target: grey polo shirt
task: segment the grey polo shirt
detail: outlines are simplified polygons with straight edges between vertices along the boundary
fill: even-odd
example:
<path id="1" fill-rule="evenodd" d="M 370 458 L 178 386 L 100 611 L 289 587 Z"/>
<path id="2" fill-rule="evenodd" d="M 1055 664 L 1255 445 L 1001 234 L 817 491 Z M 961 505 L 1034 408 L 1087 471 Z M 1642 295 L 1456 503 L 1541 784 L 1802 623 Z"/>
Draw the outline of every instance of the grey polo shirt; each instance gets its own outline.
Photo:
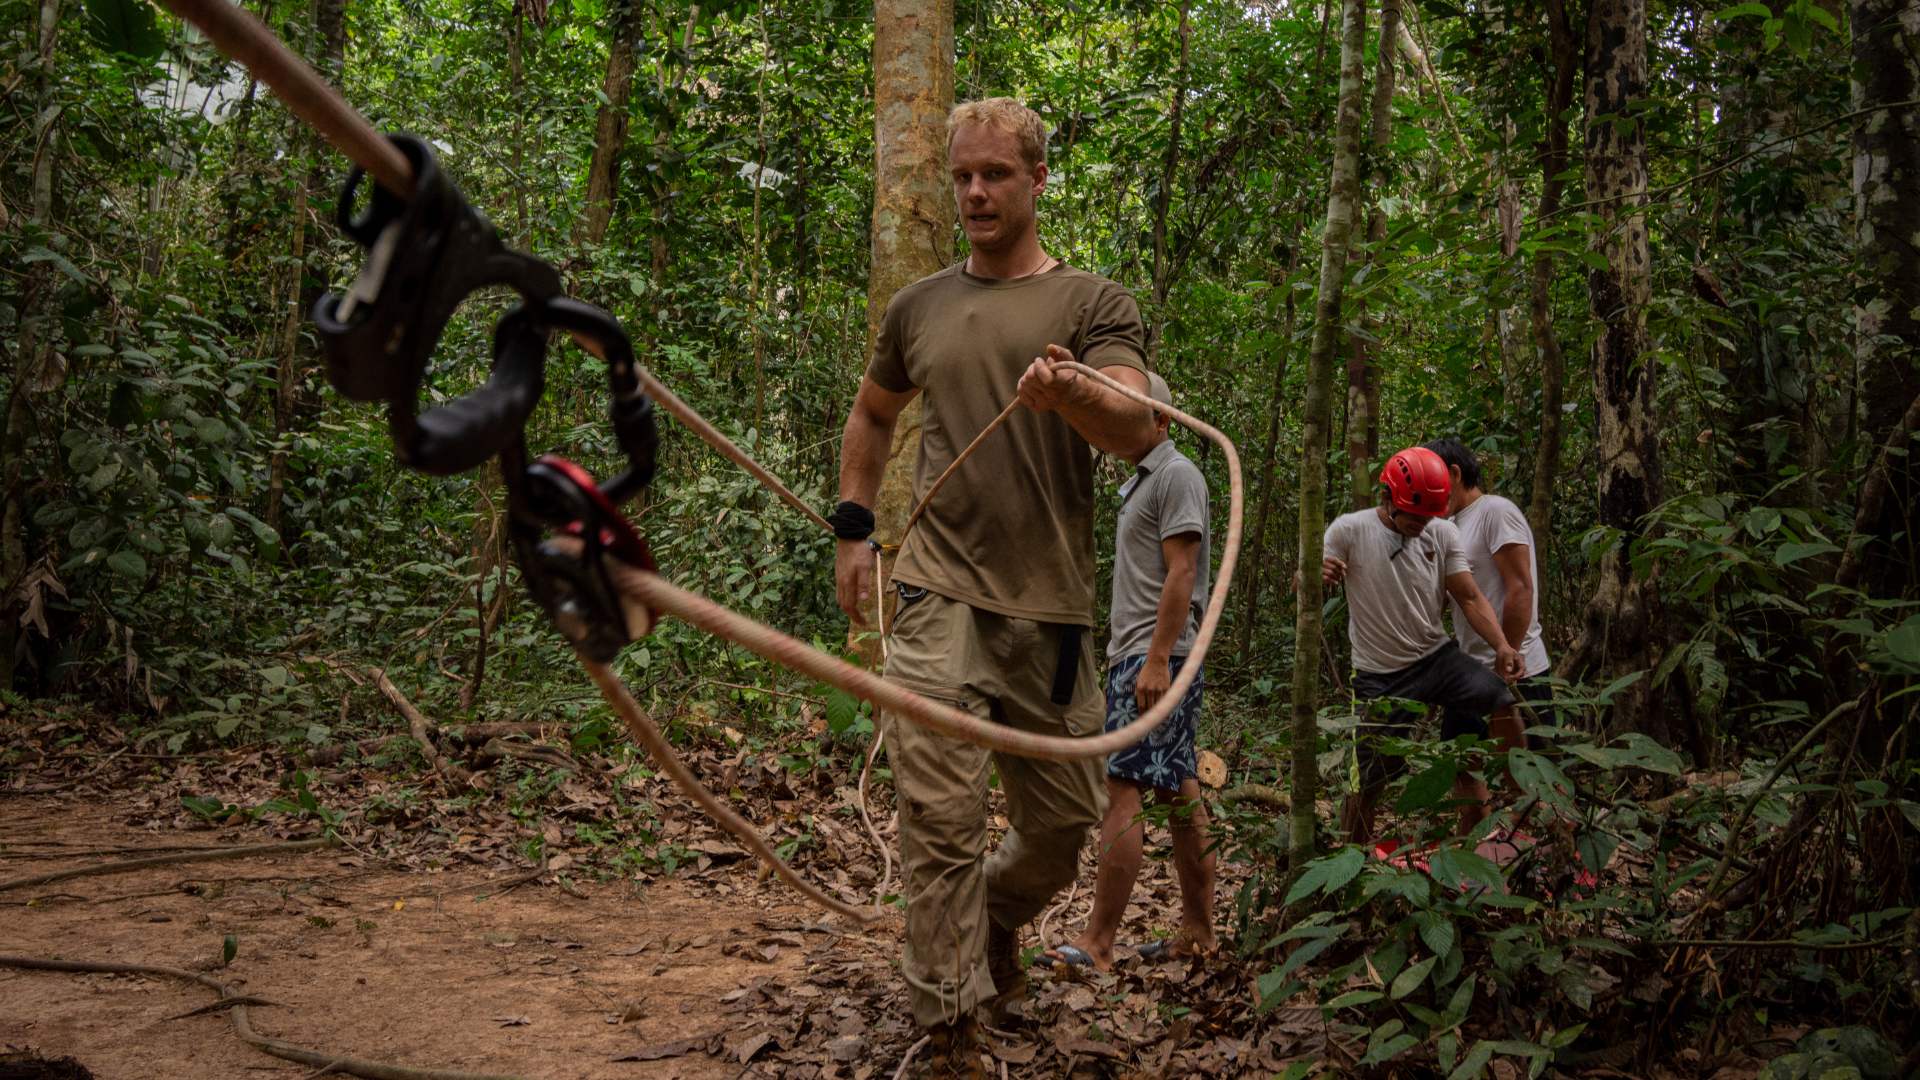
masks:
<path id="1" fill-rule="evenodd" d="M 1181 534 L 1198 533 L 1200 537 L 1198 564 L 1187 620 L 1171 652 L 1175 657 L 1189 653 L 1209 594 L 1210 571 L 1209 526 L 1206 485 L 1200 470 L 1167 439 L 1151 450 L 1120 490 L 1123 503 L 1118 519 L 1110 612 L 1111 634 L 1105 653 L 1109 666 L 1127 657 L 1146 654 L 1152 640 L 1160 598 L 1168 572 L 1161 541 Z"/>

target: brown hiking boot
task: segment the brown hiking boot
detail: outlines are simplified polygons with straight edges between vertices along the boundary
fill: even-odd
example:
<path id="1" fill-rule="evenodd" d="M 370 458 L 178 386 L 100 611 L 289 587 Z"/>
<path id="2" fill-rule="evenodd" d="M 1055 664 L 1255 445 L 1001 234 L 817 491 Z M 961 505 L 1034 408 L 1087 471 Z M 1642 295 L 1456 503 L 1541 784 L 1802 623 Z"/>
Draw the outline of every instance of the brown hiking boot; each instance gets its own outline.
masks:
<path id="1" fill-rule="evenodd" d="M 1005 1027 L 1027 998 L 1028 988 L 1026 972 L 1020 962 L 1019 929 L 1004 929 L 990 919 L 987 949 L 988 973 L 996 988 L 996 996 L 980 1005 L 986 1012 L 990 1023 L 997 1027 Z"/>
<path id="2" fill-rule="evenodd" d="M 927 1080 L 987 1080 L 988 1075 L 980 1057 L 985 1048 L 979 1024 L 969 1015 L 954 1023 L 935 1025 L 928 1029 L 928 1041 L 919 1066 L 912 1074 Z"/>

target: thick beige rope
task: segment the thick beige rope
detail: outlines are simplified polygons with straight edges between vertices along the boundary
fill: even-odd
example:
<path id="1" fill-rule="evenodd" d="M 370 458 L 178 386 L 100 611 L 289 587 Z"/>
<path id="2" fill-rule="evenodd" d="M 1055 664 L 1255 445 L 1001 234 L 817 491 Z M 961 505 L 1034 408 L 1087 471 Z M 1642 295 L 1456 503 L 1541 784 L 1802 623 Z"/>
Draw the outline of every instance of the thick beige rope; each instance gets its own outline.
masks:
<path id="1" fill-rule="evenodd" d="M 1231 441 L 1217 429 L 1173 407 L 1163 405 L 1083 364 L 1070 361 L 1061 364 L 1128 398 L 1167 415 L 1219 445 L 1229 472 L 1229 522 L 1219 570 L 1188 659 L 1159 703 L 1125 727 L 1096 736 L 1072 737 L 1039 735 L 986 721 L 926 698 L 687 590 L 681 589 L 655 574 L 611 563 L 613 585 L 631 600 L 676 616 L 708 632 L 737 643 L 770 660 L 834 686 L 938 732 L 998 751 L 1047 760 L 1073 760 L 1103 756 L 1136 744 L 1170 716 L 1199 674 L 1224 609 L 1238 557 L 1242 531 L 1243 489 L 1239 458 Z M 980 442 L 977 437 L 947 471 L 949 475 Z"/>

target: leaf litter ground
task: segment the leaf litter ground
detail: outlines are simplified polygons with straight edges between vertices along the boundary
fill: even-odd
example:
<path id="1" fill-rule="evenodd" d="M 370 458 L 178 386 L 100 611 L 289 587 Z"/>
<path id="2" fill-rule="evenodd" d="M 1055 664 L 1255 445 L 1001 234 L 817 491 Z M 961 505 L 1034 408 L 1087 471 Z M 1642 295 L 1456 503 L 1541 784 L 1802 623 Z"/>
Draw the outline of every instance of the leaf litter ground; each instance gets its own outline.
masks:
<path id="1" fill-rule="evenodd" d="M 198 969 L 278 1006 L 253 1011 L 261 1032 L 321 1050 L 408 1065 L 553 1077 L 890 1077 L 919 1034 L 910 1026 L 898 963 L 899 913 L 864 928 L 817 912 L 759 876 L 733 845 L 660 780 L 595 754 L 574 774 L 508 763 L 494 771 L 492 792 L 451 793 L 440 779 L 376 754 L 309 771 L 316 802 L 339 812 L 340 849 L 155 868 L 0 892 L 0 952 Z M 74 717 L 26 719 L 0 716 L 0 877 L 18 877 L 186 846 L 249 844 L 315 834 L 317 824 L 284 814 L 208 811 L 285 801 L 293 763 L 278 750 L 248 749 L 194 757 L 142 757 L 115 728 L 95 724 L 76 742 Z M 1270 1075 L 1295 1058 L 1332 1052 L 1317 1009 L 1285 1006 L 1255 1015 L 1251 971 L 1222 957 L 1206 964 L 1123 962 L 1110 974 L 1036 967 L 1025 1023 L 992 1034 L 992 1054 L 1010 1076 Z M 100 1077 L 307 1075 L 313 1070 L 267 1058 L 231 1037 L 223 1011 L 171 1019 L 208 1002 L 206 991 L 159 977 L 0 972 L 0 1042 L 78 1059 Z M 717 738 L 690 751 L 695 768 L 795 853 L 798 869 L 852 900 L 870 899 L 882 865 L 853 808 L 852 778 L 822 770 L 795 777 L 769 755 Z M 675 874 L 621 863 L 606 823 L 617 807 L 650 806 L 649 838 L 686 858 Z M 1175 890 L 1164 860 L 1150 860 L 1121 942 L 1146 942 L 1174 908 Z M 1029 952 L 1069 939 L 1084 920 L 1093 862 L 1085 858 L 1076 889 L 1028 935 Z M 550 872 L 531 882 L 526 852 L 537 835 Z M 887 820 L 883 786 L 873 812 Z"/>

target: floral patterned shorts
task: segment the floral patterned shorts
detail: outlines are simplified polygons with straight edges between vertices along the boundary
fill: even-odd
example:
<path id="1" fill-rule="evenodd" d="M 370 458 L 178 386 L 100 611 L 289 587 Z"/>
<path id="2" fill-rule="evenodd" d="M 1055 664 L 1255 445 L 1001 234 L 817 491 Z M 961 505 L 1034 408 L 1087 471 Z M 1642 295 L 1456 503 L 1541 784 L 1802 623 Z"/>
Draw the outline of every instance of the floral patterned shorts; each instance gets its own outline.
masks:
<path id="1" fill-rule="evenodd" d="M 1158 789 L 1177 792 L 1184 780 L 1197 777 L 1196 754 L 1196 730 L 1206 677 L 1201 672 L 1171 715 L 1139 743 L 1109 755 L 1107 775 Z M 1105 730 L 1111 732 L 1137 720 L 1141 714 L 1134 687 L 1147 657 L 1142 654 L 1122 658 L 1108 669 L 1105 686 L 1106 702 Z M 1187 657 L 1177 656 L 1170 659 L 1170 677 L 1177 677 Z"/>

